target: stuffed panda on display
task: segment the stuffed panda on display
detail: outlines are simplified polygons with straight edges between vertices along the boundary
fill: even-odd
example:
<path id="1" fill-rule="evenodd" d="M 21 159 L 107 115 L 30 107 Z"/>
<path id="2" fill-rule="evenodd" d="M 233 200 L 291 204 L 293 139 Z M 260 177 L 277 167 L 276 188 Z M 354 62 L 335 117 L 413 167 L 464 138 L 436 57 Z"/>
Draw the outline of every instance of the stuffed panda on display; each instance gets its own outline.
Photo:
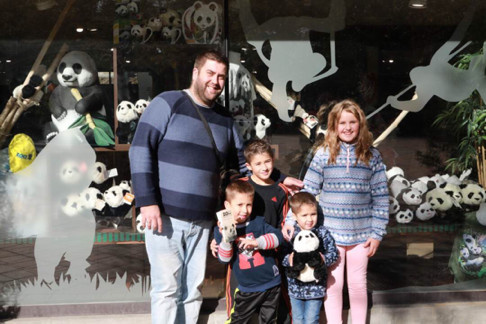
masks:
<path id="1" fill-rule="evenodd" d="M 287 276 L 290 278 L 294 278 L 303 282 L 321 281 L 326 278 L 326 273 L 327 269 L 324 261 L 323 261 L 319 251 L 319 239 L 316 234 L 309 230 L 301 230 L 295 237 L 293 241 L 293 266 L 286 269 Z"/>
<path id="2" fill-rule="evenodd" d="M 395 215 L 396 221 L 399 223 L 403 224 L 410 223 L 413 219 L 413 213 L 412 209 L 408 208 L 401 208 Z"/>
<path id="3" fill-rule="evenodd" d="M 444 217 L 447 211 L 449 211 L 454 205 L 453 199 L 441 188 L 436 188 L 427 192 L 425 201 L 429 202 L 432 207 L 436 212 L 436 213 L 442 217 Z"/>
<path id="4" fill-rule="evenodd" d="M 142 99 L 140 99 L 136 101 L 135 106 L 135 110 L 140 117 L 148 106 L 150 102 L 150 101 Z"/>
<path id="5" fill-rule="evenodd" d="M 391 196 L 389 196 L 389 214 L 392 215 L 396 214 L 400 209 L 400 206 L 397 199 Z"/>
<path id="6" fill-rule="evenodd" d="M 124 196 L 129 192 L 118 185 L 114 185 L 107 190 L 103 193 L 103 197 L 107 205 L 102 212 L 102 216 L 96 221 L 100 225 L 118 227 L 122 220 L 129 212 L 131 208 L 131 204 L 127 204 L 124 199 Z"/>
<path id="7" fill-rule="evenodd" d="M 116 112 L 116 117 L 118 121 L 118 126 L 116 130 L 116 134 L 118 137 L 120 143 L 131 143 L 138 123 L 139 116 L 135 109 L 135 105 L 129 101 L 122 101 L 118 106 Z"/>
<path id="8" fill-rule="evenodd" d="M 256 136 L 260 139 L 263 139 L 266 135 L 266 129 L 270 127 L 271 123 L 270 119 L 268 119 L 265 115 L 261 114 L 258 114 L 254 116 L 254 128 Z"/>
<path id="9" fill-rule="evenodd" d="M 436 215 L 436 211 L 434 210 L 429 202 L 423 202 L 423 203 L 419 205 L 415 211 L 415 217 L 422 221 L 426 221 L 432 218 Z"/>
<path id="10" fill-rule="evenodd" d="M 461 188 L 462 202 L 461 206 L 466 212 L 473 211 L 477 211 L 481 203 L 485 201 L 486 195 L 485 191 L 482 186 L 476 183 L 466 183 L 459 186 Z"/>
<path id="11" fill-rule="evenodd" d="M 96 118 L 106 118 L 106 114 L 104 106 L 104 95 L 98 80 L 98 72 L 94 60 L 87 53 L 79 51 L 71 51 L 62 58 L 57 69 L 57 77 L 59 84 L 52 93 L 49 100 L 49 108 L 51 115 L 52 123 L 47 124 L 45 131 L 46 140 L 49 141 L 60 132 L 67 130 L 76 121 L 82 116 L 88 114 L 96 114 Z M 79 101 L 75 98 L 72 89 L 77 89 L 82 97 Z M 85 134 L 91 144 L 92 142 L 89 133 Z"/>

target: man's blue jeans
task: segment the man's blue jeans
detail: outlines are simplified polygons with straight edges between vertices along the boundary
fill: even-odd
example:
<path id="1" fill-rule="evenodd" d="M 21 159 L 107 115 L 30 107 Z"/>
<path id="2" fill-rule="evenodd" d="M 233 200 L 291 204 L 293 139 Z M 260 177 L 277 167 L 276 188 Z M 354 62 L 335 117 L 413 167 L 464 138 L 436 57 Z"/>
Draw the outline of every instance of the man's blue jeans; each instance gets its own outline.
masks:
<path id="1" fill-rule="evenodd" d="M 162 233 L 154 232 L 147 229 L 145 233 L 146 248 L 151 267 L 151 311 L 153 324 L 166 323 L 196 323 L 202 302 L 201 290 L 205 275 L 206 260 L 208 245 L 209 233 L 213 222 L 209 220 L 203 220 L 188 221 L 162 215 Z"/>
<path id="2" fill-rule="evenodd" d="M 303 300 L 304 299 L 297 299 L 290 297 L 291 304 L 292 310 L 292 324 L 318 324 L 321 307 L 323 303 L 323 298 Z"/>

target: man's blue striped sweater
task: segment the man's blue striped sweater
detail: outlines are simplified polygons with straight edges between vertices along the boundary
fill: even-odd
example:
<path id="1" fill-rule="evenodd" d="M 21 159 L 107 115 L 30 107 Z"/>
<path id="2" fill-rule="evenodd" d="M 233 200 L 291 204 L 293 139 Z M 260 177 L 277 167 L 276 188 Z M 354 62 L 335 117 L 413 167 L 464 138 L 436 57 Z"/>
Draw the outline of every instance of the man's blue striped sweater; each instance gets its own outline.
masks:
<path id="1" fill-rule="evenodd" d="M 371 148 L 372 156 L 368 165 L 359 160 L 356 165 L 355 146 L 341 143 L 341 148 L 334 164 L 328 164 L 329 155 L 328 151 L 322 148 L 317 151 L 306 174 L 304 181 L 304 190 L 319 196 L 319 203 L 324 215 L 324 225 L 330 231 L 338 245 L 348 246 L 366 242 L 369 237 L 380 240 L 386 232 L 389 213 L 389 202 L 386 173 L 386 169 L 378 149 Z"/>
<path id="2" fill-rule="evenodd" d="M 189 98 L 180 91 L 170 91 L 162 93 L 153 99 L 141 117 L 129 152 L 132 181 L 137 207 L 152 205 L 159 205 L 164 213 L 173 217 L 187 220 L 198 219 L 213 219 L 217 204 L 219 181 L 219 165 L 210 138 Z M 231 167 L 246 172 L 245 161 L 243 154 L 243 144 L 237 132 L 231 116 L 218 104 L 211 108 L 197 106 L 209 124 L 222 160 L 227 160 Z"/>

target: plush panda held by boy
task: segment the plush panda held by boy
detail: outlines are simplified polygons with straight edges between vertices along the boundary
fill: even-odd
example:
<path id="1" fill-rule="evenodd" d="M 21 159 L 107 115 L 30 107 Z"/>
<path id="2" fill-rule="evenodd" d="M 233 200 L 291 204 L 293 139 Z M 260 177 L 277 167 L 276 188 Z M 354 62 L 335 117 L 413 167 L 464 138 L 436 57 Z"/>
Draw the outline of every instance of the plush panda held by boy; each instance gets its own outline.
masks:
<path id="1" fill-rule="evenodd" d="M 316 234 L 309 230 L 301 230 L 295 237 L 293 241 L 293 266 L 286 269 L 286 273 L 289 278 L 293 278 L 305 282 L 321 281 L 325 280 L 327 269 L 319 251 L 319 239 Z"/>

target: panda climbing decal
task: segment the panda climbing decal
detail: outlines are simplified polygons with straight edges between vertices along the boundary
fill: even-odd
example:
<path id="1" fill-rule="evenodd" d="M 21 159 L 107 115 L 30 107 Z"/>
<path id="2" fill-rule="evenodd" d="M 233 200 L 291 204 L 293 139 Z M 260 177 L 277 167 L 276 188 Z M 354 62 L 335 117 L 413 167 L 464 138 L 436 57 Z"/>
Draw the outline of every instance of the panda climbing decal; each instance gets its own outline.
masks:
<path id="1" fill-rule="evenodd" d="M 248 43 L 254 46 L 260 58 L 268 68 L 268 78 L 273 84 L 271 101 L 276 106 L 280 120 L 288 122 L 292 121 L 289 111 L 295 109 L 291 104 L 289 108 L 286 86 L 290 82 L 294 92 L 300 92 L 305 86 L 334 74 L 338 69 L 336 64 L 335 41 L 335 32 L 344 28 L 345 8 L 345 2 L 340 0 L 331 0 L 329 15 L 325 18 L 303 17 L 277 17 L 260 24 L 255 19 L 251 11 L 250 0 L 238 0 L 240 21 Z M 309 36 L 310 30 L 330 34 L 330 62 L 320 53 L 314 52 Z M 271 48 L 269 58 L 264 54 L 263 47 L 267 40 Z"/>

